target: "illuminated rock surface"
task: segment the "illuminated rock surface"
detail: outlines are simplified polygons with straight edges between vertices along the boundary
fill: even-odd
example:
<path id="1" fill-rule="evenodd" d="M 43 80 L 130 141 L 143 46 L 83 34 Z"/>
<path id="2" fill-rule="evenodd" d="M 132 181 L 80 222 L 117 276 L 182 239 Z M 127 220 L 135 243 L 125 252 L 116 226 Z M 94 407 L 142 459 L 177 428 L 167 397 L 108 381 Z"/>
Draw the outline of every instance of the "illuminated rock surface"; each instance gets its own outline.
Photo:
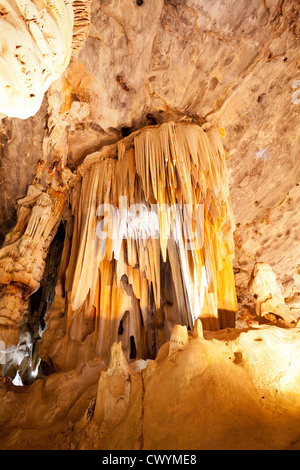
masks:
<path id="1" fill-rule="evenodd" d="M 0 243 L 4 242 L 0 250 L 0 350 L 6 349 L 1 379 L 0 448 L 201 449 L 265 448 L 270 449 L 300 448 L 299 357 L 300 274 L 299 209 L 300 196 L 299 131 L 300 90 L 299 39 L 299 1 L 235 0 L 208 2 L 196 0 L 146 0 L 72 1 L 0 0 L 0 59 L 0 73 L 2 109 L 0 119 Z M 173 247 L 162 238 L 147 246 L 154 269 L 136 269 L 137 244 L 106 246 L 103 260 L 89 238 L 88 226 L 80 223 L 90 213 L 90 223 L 98 222 L 91 209 L 106 198 L 116 199 L 124 185 L 132 201 L 147 202 L 182 199 L 193 204 L 209 193 L 211 201 L 206 200 L 206 231 L 220 236 L 217 250 L 212 246 L 209 255 L 218 258 L 212 274 L 223 273 L 211 291 L 214 301 L 207 305 L 201 303 L 202 296 L 189 295 L 208 267 L 204 260 L 189 259 L 182 279 L 184 249 L 172 267 L 170 258 Z M 165 191 L 159 160 L 163 145 L 155 147 L 155 159 L 145 152 L 149 142 L 157 142 L 157 129 L 172 132 L 185 148 L 177 165 L 167 164 L 173 191 Z M 215 164 L 201 175 L 198 156 L 207 154 L 186 149 L 185 129 L 194 129 L 202 143 L 211 136 L 214 156 L 224 147 L 227 171 Z M 236 311 L 235 290 L 238 304 L 235 327 L 220 311 Z M 163 232 L 168 230 L 165 216 L 154 220 Z M 100 183 L 113 189 L 112 194 L 99 193 Z M 191 334 L 199 302 L 203 324 L 197 320 Z M 153 321 L 147 324 L 149 306 L 153 306 Z M 213 174 L 213 181 L 207 194 L 203 188 Z M 117 286 L 123 295 L 109 296 Z M 228 294 L 231 308 L 221 304 Z M 181 180 L 181 195 L 174 190 Z M 94 275 L 101 263 L 100 276 Z M 216 215 L 221 206 L 222 218 Z M 110 321 L 101 325 L 100 318 Z"/>
<path id="2" fill-rule="evenodd" d="M 277 283 L 276 277 L 270 266 L 266 263 L 262 263 L 256 262 L 249 281 L 248 288 L 249 292 L 254 295 L 255 310 L 258 317 L 264 317 L 272 321 L 280 319 L 287 325 L 292 326 L 293 321 L 295 325 L 297 323 L 291 314 L 289 309 L 286 305 L 281 290 Z"/>
<path id="3" fill-rule="evenodd" d="M 69 368 L 76 360 L 76 343 L 92 342 L 95 355 L 105 358 L 112 342 L 120 339 L 127 350 L 127 359 L 152 357 L 168 338 L 173 325 L 180 322 L 191 329 L 199 315 L 207 329 L 217 329 L 235 325 L 237 306 L 232 265 L 234 225 L 229 195 L 224 151 L 217 130 L 205 132 L 197 125 L 184 122 L 175 124 L 171 122 L 162 126 L 145 128 L 114 146 L 110 146 L 87 157 L 78 170 L 81 179 L 72 192 L 74 200 L 71 204 L 74 216 L 72 242 L 66 274 L 67 320 L 64 350 Z M 101 219 L 108 211 L 108 217 Z M 91 346 L 87 344 L 86 354 Z"/>
<path id="4" fill-rule="evenodd" d="M 161 348 L 155 361 L 133 361 L 128 366 L 120 345 L 113 344 L 111 360 L 107 371 L 100 360 L 94 360 L 75 370 L 53 374 L 44 380 L 39 380 L 29 387 L 18 387 L 18 393 L 14 393 L 14 387 L 6 382 L 1 381 L 0 444 L 1 449 L 15 448 L 54 449 L 202 449 L 279 449 L 300 448 L 299 426 L 300 386 L 299 329 L 282 329 L 272 326 L 265 326 L 241 330 L 229 329 L 218 332 L 204 332 L 204 338 L 187 333 L 188 341 L 170 357 L 168 342 Z"/>
<path id="5" fill-rule="evenodd" d="M 88 31 L 86 28 L 88 1 L 54 0 L 18 0 L 12 1 L 2 0 L 1 5 L 0 32 L 1 30 L 0 43 L 1 48 L 0 57 L 1 69 L 0 78 L 0 113 L 11 117 L 26 118 L 34 115 L 39 109 L 45 92 L 53 81 L 59 78 L 69 64 L 72 52 L 82 47 Z"/>

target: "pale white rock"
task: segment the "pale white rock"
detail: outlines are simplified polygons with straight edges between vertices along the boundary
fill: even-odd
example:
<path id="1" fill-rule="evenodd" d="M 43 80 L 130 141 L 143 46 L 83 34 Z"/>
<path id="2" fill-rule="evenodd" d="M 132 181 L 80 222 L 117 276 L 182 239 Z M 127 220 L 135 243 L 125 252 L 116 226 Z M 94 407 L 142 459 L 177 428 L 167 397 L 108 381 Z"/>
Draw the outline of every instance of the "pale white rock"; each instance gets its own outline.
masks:
<path id="1" fill-rule="evenodd" d="M 27 118 L 35 114 L 40 107 L 45 92 L 51 83 L 59 77 L 69 63 L 72 50 L 73 20 L 73 8 L 70 0 L 39 1 L 35 0 L 18 0 L 11 2 L 5 0 L 1 1 L 2 14 L 0 20 L 0 44 L 1 48 L 0 59 L 0 111 L 8 116 L 22 118 Z"/>
<path id="2" fill-rule="evenodd" d="M 90 25 L 89 16 L 90 0 L 75 1 L 67 0 L 4 0 L 1 2 L 0 31 L 0 114 L 25 119 L 34 115 L 40 108 L 44 94 L 52 83 L 59 78 L 69 64 L 73 52 L 77 54 L 85 42 Z"/>
<path id="3" fill-rule="evenodd" d="M 248 286 L 249 292 L 253 294 L 257 315 L 261 317 L 272 318 L 273 314 L 273 319 L 278 317 L 283 320 L 288 324 L 295 323 L 295 319 L 291 314 L 289 309 L 285 304 L 283 295 L 277 281 L 276 276 L 271 267 L 268 263 L 258 262 L 254 266 Z"/>

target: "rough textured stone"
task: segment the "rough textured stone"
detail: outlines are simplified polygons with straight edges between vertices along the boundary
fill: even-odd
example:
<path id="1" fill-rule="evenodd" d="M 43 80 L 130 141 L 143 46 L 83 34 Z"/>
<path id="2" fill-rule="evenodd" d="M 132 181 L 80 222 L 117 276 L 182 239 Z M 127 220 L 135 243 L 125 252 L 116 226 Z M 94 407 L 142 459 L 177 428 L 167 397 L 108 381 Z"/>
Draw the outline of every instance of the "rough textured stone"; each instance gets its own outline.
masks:
<path id="1" fill-rule="evenodd" d="M 276 207 L 296 185 L 300 178 L 300 169 L 298 156 L 299 136 L 297 131 L 299 119 L 299 97 L 296 82 L 300 79 L 298 49 L 298 3 L 279 0 L 270 2 L 233 0 L 229 2 L 179 1 L 146 1 L 140 6 L 133 0 L 100 3 L 94 0 L 91 6 L 91 26 L 88 39 L 77 60 L 72 61 L 65 75 L 71 107 L 61 115 L 67 128 L 64 139 L 68 141 L 68 162 L 73 167 L 86 155 L 107 143 L 119 140 L 122 128 L 137 129 L 155 119 L 157 123 L 187 115 L 194 116 L 202 122 L 207 121 L 225 129 L 224 144 L 229 153 L 230 186 L 234 213 L 240 231 L 248 230 L 246 224 L 263 223 L 269 211 Z M 2 201 L 2 233 L 12 224 L 13 208 L 18 198 L 25 195 L 27 186 L 31 182 L 43 138 L 42 119 L 42 114 L 24 122 L 12 119 L 2 132 L 3 147 L 1 161 L 2 183 L 0 197 Z M 281 252 L 269 250 L 263 261 L 270 263 L 277 274 L 290 279 L 297 268 L 292 260 L 281 270 Z M 256 252 L 264 248 L 256 237 L 257 245 L 249 254 L 253 258 Z M 66 100 L 63 92 L 60 98 L 62 109 Z M 13 165 L 19 173 L 19 179 L 12 170 Z M 269 241 L 277 241 L 273 231 Z M 36 136 L 32 147 L 30 135 Z M 252 265 L 247 270 L 247 277 L 251 274 Z M 17 153 L 22 155 L 17 164 Z M 13 141 L 9 129 L 12 125 Z"/>
<path id="2" fill-rule="evenodd" d="M 27 387 L 16 387 L 0 380 L 0 394 L 2 405 L 0 415 L 0 449 L 99 449 L 120 450 L 124 449 L 167 450 L 211 450 L 226 449 L 272 450 L 299 449 L 299 419 L 300 391 L 299 330 L 294 328 L 286 330 L 271 325 L 241 330 L 229 329 L 218 332 L 204 332 L 204 338 L 190 335 L 185 343 L 169 361 L 169 342 L 161 348 L 155 361 L 138 361 L 127 364 L 120 345 L 113 344 L 110 367 L 105 371 L 102 361 L 92 361 L 74 370 L 63 373 L 56 373 Z"/>

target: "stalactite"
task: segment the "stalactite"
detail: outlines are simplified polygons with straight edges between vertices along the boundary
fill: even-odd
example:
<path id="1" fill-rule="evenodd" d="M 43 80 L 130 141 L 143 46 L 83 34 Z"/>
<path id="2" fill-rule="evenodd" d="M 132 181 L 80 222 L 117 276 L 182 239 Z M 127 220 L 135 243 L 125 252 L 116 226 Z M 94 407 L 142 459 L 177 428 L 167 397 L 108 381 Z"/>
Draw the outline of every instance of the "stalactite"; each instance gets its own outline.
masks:
<path id="1" fill-rule="evenodd" d="M 118 329 L 125 312 L 129 312 L 129 327 L 128 338 L 134 336 L 138 357 L 149 355 L 154 331 L 155 342 L 159 336 L 164 343 L 172 328 L 172 310 L 174 322 L 185 324 L 191 328 L 199 316 L 202 320 L 206 329 L 215 329 L 234 325 L 237 306 L 231 260 L 234 248 L 233 241 L 234 224 L 230 204 L 224 152 L 218 132 L 214 130 L 206 133 L 196 124 L 181 122 L 146 128 L 131 135 L 118 144 L 108 147 L 86 158 L 78 171 L 81 179 L 74 190 L 76 194 L 73 212 L 75 218 L 71 254 L 66 279 L 66 287 L 68 299 L 68 330 L 76 340 L 80 335 L 78 325 L 82 316 L 88 318 L 93 310 L 95 314 L 94 344 L 98 354 L 105 356 L 109 345 L 118 340 Z M 167 277 L 170 291 L 166 293 L 166 281 Z M 127 279 L 127 287 L 120 279 Z M 160 336 L 158 325 L 164 332 Z"/>

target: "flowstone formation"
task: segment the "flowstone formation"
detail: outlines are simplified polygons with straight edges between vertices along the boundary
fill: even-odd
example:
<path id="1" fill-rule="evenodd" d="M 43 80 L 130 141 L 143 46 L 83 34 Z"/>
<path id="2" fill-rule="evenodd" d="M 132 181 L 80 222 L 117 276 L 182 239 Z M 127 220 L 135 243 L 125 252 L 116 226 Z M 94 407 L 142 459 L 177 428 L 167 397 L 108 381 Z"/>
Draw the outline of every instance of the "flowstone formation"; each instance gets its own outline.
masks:
<path id="1" fill-rule="evenodd" d="M 44 94 L 52 83 L 59 78 L 69 64 L 72 54 L 80 50 L 86 39 L 89 26 L 89 0 L 1 0 L 0 9 L 0 113 L 12 117 L 16 117 L 24 119 L 34 115 L 40 108 Z"/>
<path id="2" fill-rule="evenodd" d="M 32 367 L 32 363 L 27 364 L 27 360 L 32 361 L 33 345 L 32 331 L 29 325 L 32 321 L 33 312 L 30 311 L 30 300 L 32 295 L 39 290 L 43 278 L 47 255 L 51 244 L 55 236 L 64 207 L 66 195 L 65 191 L 55 191 L 51 186 L 46 192 L 42 187 L 31 186 L 26 197 L 19 202 L 18 215 L 18 222 L 13 231 L 9 233 L 0 251 L 0 338 L 6 348 L 6 359 L 1 372 L 10 376 L 15 375 L 16 371 L 24 359 L 31 372 L 36 366 Z M 39 329 L 45 318 L 37 318 L 35 328 Z M 11 365 L 13 369 L 9 372 Z"/>
<path id="3" fill-rule="evenodd" d="M 44 94 L 48 89 L 49 101 L 48 130 L 41 143 L 40 158 L 34 180 L 27 190 L 27 195 L 17 202 L 17 222 L 12 230 L 6 235 L 0 254 L 0 339 L 4 345 L 5 355 L 4 374 L 13 377 L 18 372 L 30 382 L 37 375 L 39 363 L 38 344 L 45 326 L 45 319 L 53 298 L 56 280 L 58 274 L 60 253 L 56 252 L 58 259 L 54 261 L 50 251 L 57 245 L 56 235 L 61 222 L 72 173 L 64 164 L 63 125 L 59 118 L 64 113 L 56 113 L 51 104 L 51 96 L 56 94 L 51 88 L 51 84 L 61 76 L 71 60 L 75 59 L 86 41 L 90 25 L 90 0 L 41 0 L 18 0 L 11 2 L 4 0 L 1 4 L 0 60 L 2 64 L 0 74 L 0 92 L 1 100 L 0 111 L 6 115 L 27 118 L 36 113 L 40 107 Z M 63 90 L 66 83 L 62 80 Z"/>
<path id="4" fill-rule="evenodd" d="M 71 192 L 72 220 L 72 235 L 70 252 L 63 255 L 70 258 L 66 273 L 67 323 L 63 352 L 69 365 L 73 365 L 76 355 L 76 344 L 87 342 L 83 355 L 91 355 L 90 348 L 97 356 L 108 359 L 107 349 L 114 341 L 121 340 L 128 359 L 155 357 L 160 346 L 168 340 L 173 325 L 177 323 L 193 328 L 195 320 L 200 317 L 206 329 L 214 330 L 234 325 L 237 306 L 232 266 L 234 225 L 229 195 L 224 150 L 217 130 L 204 131 L 199 125 L 187 122 L 171 123 L 141 129 L 113 146 L 106 147 L 100 152 L 88 156 L 78 170 L 79 181 Z"/>
<path id="5" fill-rule="evenodd" d="M 72 370 L 54 373 L 28 387 L 19 387 L 17 394 L 9 383 L 0 380 L 0 445 L 1 449 L 144 450 L 273 450 L 300 449 L 299 426 L 300 388 L 299 329 L 293 328 L 285 329 L 267 325 L 240 330 L 228 328 L 216 332 L 202 331 L 201 320 L 197 319 L 192 333 L 185 326 L 177 325 L 172 331 L 170 340 L 161 347 L 155 360 L 138 360 L 127 362 L 120 342 L 112 344 L 109 365 L 105 366 L 100 359 L 95 358 Z"/>
<path id="6" fill-rule="evenodd" d="M 254 295 L 255 310 L 258 317 L 265 318 L 271 322 L 275 322 L 279 319 L 283 321 L 287 325 L 292 326 L 296 324 L 295 317 L 291 314 L 290 310 L 286 305 L 280 288 L 277 282 L 276 276 L 271 267 L 268 263 L 256 262 L 249 281 L 248 288 L 249 292 Z"/>

